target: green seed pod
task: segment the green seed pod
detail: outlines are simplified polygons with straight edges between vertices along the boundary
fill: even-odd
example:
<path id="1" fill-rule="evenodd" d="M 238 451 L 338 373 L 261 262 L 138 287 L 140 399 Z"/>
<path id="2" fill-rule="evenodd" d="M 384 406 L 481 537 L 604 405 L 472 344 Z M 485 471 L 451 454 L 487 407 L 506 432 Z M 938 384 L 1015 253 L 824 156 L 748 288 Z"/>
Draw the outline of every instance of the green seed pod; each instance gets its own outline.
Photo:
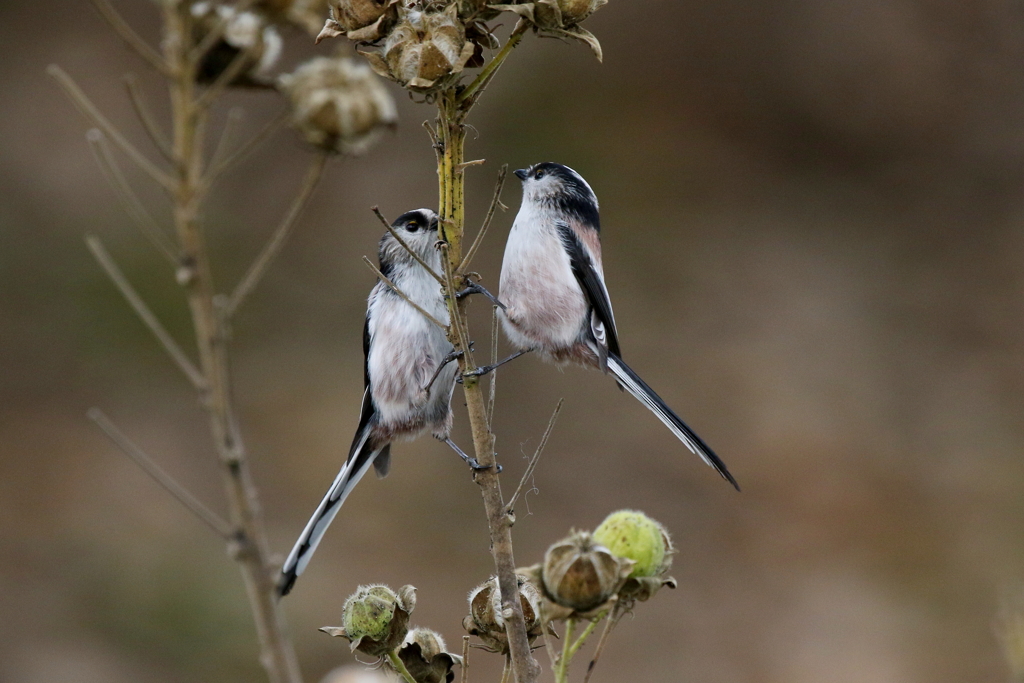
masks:
<path id="1" fill-rule="evenodd" d="M 397 594 L 385 585 L 360 586 L 355 593 L 347 599 L 343 608 L 343 629 L 321 629 L 333 635 L 342 635 L 349 639 L 352 649 L 376 657 L 382 657 L 399 646 L 408 632 L 409 615 L 415 606 L 415 587 L 403 586 Z"/>
<path id="2" fill-rule="evenodd" d="M 589 532 L 577 532 L 551 546 L 546 552 L 541 574 L 545 592 L 553 602 L 578 612 L 587 612 L 602 604 L 614 595 L 626 578 L 630 563 L 624 563 L 608 549 L 596 543 Z"/>
<path id="3" fill-rule="evenodd" d="M 618 557 L 632 559 L 635 563 L 629 577 L 649 577 L 661 575 L 670 568 L 673 549 L 667 533 L 662 525 L 638 511 L 622 510 L 608 516 L 594 532 L 594 539 L 606 547 Z"/>

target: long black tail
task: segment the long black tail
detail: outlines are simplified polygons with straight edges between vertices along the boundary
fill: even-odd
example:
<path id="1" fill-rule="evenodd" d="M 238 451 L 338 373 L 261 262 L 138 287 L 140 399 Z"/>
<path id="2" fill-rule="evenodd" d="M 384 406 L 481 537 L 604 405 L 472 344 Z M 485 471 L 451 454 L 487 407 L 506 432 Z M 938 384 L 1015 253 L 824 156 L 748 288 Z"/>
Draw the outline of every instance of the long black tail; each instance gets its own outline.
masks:
<path id="1" fill-rule="evenodd" d="M 656 415 L 690 451 L 698 455 L 739 491 L 739 486 L 723 462 L 691 428 L 687 426 L 657 394 L 630 368 L 617 356 L 610 353 L 608 357 L 608 367 L 623 387 Z"/>
<path id="2" fill-rule="evenodd" d="M 333 520 L 350 492 L 365 474 L 383 448 L 370 451 L 364 435 L 363 440 L 354 451 L 353 457 L 349 457 L 298 539 L 283 566 L 277 589 L 279 595 L 283 596 L 289 593 L 298 577 L 305 569 L 329 525 Z"/>

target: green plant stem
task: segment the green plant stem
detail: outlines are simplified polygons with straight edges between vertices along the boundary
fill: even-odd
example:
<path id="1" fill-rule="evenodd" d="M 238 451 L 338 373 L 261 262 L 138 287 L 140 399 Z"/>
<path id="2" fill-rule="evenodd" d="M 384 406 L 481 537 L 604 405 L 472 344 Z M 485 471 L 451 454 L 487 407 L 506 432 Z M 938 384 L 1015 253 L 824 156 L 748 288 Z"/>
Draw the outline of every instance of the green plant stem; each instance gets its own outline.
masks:
<path id="1" fill-rule="evenodd" d="M 402 679 L 408 683 L 417 683 L 402 661 L 399 657 L 396 650 L 393 650 L 388 653 L 388 659 L 392 666 Z"/>
<path id="2" fill-rule="evenodd" d="M 608 611 L 601 612 L 597 618 L 591 620 L 588 625 L 573 644 L 569 651 L 569 658 L 573 657 L 582 647 L 601 621 L 607 616 Z"/>
<path id="3" fill-rule="evenodd" d="M 529 23 L 524 19 L 520 19 L 505 44 L 494 58 L 485 66 L 477 77 L 459 94 L 457 99 L 459 103 L 475 101 L 493 78 L 496 73 L 510 53 L 518 44 L 529 27 Z"/>
<path id="4" fill-rule="evenodd" d="M 571 661 L 572 655 L 571 645 L 573 641 L 576 619 L 570 617 L 567 621 L 562 652 L 558 660 L 558 664 L 555 673 L 555 679 L 556 683 L 566 683 L 569 665 Z"/>
<path id="5" fill-rule="evenodd" d="M 187 296 L 200 357 L 200 369 L 206 381 L 206 390 L 202 396 L 221 466 L 233 530 L 230 550 L 241 571 L 253 614 L 261 651 L 260 659 L 272 683 L 301 683 L 301 676 L 293 647 L 285 632 L 284 620 L 274 592 L 274 572 L 270 559 L 256 488 L 252 480 L 231 397 L 227 342 L 227 326 L 223 307 L 217 307 L 208 252 L 198 214 L 204 186 L 203 160 L 205 112 L 197 104 L 199 98 L 194 77 L 197 66 L 191 53 L 191 15 L 188 3 L 164 2 L 164 58 L 170 69 L 170 93 L 172 113 L 173 215 L 181 256 L 177 277 Z"/>

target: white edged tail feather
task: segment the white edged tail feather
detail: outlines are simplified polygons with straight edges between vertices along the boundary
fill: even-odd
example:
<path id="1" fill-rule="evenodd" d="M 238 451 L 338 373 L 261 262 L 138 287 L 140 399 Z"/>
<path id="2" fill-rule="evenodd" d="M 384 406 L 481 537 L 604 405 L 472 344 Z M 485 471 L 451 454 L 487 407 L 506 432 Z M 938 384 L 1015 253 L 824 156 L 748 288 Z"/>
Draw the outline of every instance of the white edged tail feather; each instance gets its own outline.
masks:
<path id="1" fill-rule="evenodd" d="M 378 455 L 383 448 L 364 454 L 363 450 L 366 445 L 367 433 L 354 451 L 355 455 L 347 460 L 311 518 L 306 525 L 282 567 L 282 573 L 278 586 L 278 595 L 283 596 L 288 594 L 298 577 L 305 570 L 324 534 L 352 490 L 370 468 Z"/>
<path id="2" fill-rule="evenodd" d="M 609 353 L 607 360 L 608 368 L 624 388 L 657 416 L 688 449 L 700 457 L 738 490 L 739 486 L 723 462 L 691 428 L 687 426 L 657 394 L 630 368 L 616 355 Z"/>

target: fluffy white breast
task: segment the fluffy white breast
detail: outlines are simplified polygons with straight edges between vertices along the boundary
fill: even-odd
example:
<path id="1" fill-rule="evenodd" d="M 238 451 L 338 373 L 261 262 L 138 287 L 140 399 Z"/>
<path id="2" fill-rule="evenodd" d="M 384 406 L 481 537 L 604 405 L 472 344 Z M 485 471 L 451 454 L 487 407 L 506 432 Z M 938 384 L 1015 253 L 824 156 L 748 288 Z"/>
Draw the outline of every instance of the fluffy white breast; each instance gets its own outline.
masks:
<path id="1" fill-rule="evenodd" d="M 540 350 L 565 348 L 575 343 L 586 320 L 587 310 L 586 300 L 572 271 L 569 259 L 560 240 L 556 226 L 557 214 L 528 200 L 521 206 L 507 240 L 501 274 L 499 297 L 508 308 L 502 318 L 504 329 L 511 342 L 520 349 L 532 348 Z"/>

